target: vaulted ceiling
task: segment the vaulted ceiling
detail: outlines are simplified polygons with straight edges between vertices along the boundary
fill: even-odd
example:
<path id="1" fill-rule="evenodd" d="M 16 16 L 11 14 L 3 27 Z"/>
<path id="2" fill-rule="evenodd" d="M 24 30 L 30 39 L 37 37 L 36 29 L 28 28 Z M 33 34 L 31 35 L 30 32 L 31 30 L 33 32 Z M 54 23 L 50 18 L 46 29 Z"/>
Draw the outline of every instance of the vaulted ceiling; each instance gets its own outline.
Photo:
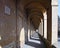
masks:
<path id="1" fill-rule="evenodd" d="M 36 29 L 37 27 L 38 29 L 39 23 L 42 21 L 40 20 L 44 18 L 43 14 L 46 10 L 47 12 L 47 8 L 48 10 L 50 3 L 51 5 L 51 0 L 18 0 L 18 3 L 22 2 L 21 3 L 23 4 L 24 8 L 27 13 L 28 16 Z"/>

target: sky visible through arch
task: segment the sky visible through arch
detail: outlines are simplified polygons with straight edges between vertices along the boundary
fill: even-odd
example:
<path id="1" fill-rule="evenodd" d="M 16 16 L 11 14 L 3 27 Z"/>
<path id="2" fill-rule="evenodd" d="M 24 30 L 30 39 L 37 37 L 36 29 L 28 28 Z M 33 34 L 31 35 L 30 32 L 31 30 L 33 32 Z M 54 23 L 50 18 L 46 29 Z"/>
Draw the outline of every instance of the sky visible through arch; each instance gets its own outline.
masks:
<path id="1" fill-rule="evenodd" d="M 58 0 L 58 15 L 60 18 L 60 0 Z"/>

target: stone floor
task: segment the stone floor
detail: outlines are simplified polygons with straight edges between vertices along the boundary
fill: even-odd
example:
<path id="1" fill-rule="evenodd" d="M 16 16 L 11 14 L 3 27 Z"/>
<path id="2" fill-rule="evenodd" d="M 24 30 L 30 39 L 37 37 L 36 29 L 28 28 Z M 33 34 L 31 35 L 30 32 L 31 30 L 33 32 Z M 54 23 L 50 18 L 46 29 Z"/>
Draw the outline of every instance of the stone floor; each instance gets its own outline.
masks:
<path id="1" fill-rule="evenodd" d="M 40 40 L 39 42 L 38 35 L 36 33 L 37 37 L 38 38 L 32 37 L 32 40 L 30 37 L 29 41 L 25 44 L 24 44 L 23 48 L 45 48 L 45 46 L 43 42 Z"/>
<path id="2" fill-rule="evenodd" d="M 60 36 L 58 39 L 58 48 L 60 48 Z"/>
<path id="3" fill-rule="evenodd" d="M 60 33 L 58 33 L 58 48 L 60 48 Z"/>

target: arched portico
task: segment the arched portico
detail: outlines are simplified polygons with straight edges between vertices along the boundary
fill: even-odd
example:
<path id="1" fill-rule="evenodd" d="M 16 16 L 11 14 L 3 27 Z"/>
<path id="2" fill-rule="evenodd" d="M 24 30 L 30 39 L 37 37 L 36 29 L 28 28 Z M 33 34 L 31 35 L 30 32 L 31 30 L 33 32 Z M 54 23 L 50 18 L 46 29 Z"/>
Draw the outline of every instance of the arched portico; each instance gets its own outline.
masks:
<path id="1" fill-rule="evenodd" d="M 1 2 L 2 6 L 0 10 L 2 13 L 0 14 L 1 16 L 0 20 L 1 18 L 2 22 L 1 20 L 2 24 L 1 27 L 1 31 L 0 35 L 1 33 L 3 40 L 2 38 L 3 41 L 1 41 L 1 45 L 1 46 L 6 48 L 7 47 L 11 44 L 8 44 L 12 42 L 12 41 L 13 40 L 15 44 L 13 44 L 14 48 L 19 48 L 19 47 L 23 48 L 24 44 L 27 42 L 29 42 L 27 41 L 31 38 L 31 34 L 32 36 L 36 31 L 38 28 L 38 33 L 50 42 L 50 44 L 56 46 L 57 48 L 57 37 L 58 33 L 57 35 L 58 31 L 58 27 L 57 29 L 58 25 L 57 27 L 58 23 L 58 16 L 57 15 L 58 11 L 57 13 L 58 5 L 58 1 L 56 0 L 5 0 L 7 1 L 1 0 L 2 4 Z M 8 14 L 5 14 L 4 15 L 3 8 L 5 6 L 7 6 L 8 10 L 7 11 L 9 12 Z M 9 34 L 11 31 L 12 35 L 13 36 L 9 35 L 8 34 L 9 37 L 7 37 L 6 33 Z M 5 37 L 9 39 L 9 42 L 6 41 L 8 39 L 4 40 Z M 5 41 L 5 43 L 3 44 L 2 42 L 3 42 Z M 11 39 L 10 37 L 14 37 Z M 2 33 L 6 32 L 5 34 Z M 15 33 L 14 35 L 12 34 Z M 9 14 L 10 12 L 10 14 L 9 16 Z"/>

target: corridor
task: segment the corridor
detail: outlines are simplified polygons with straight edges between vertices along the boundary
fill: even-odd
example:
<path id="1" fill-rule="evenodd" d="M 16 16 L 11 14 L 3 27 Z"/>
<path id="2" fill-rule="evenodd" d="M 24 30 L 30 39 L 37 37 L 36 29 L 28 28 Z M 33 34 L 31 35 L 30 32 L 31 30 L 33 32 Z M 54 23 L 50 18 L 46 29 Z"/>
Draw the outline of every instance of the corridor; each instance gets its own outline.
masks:
<path id="1" fill-rule="evenodd" d="M 57 24 L 58 20 L 58 15 L 57 17 L 58 13 L 57 15 L 58 5 L 58 1 L 56 0 L 0 0 L 0 48 L 57 48 L 58 46 L 57 47 L 58 39 L 57 37 L 58 33 L 58 24 L 57 26 L 58 22 Z"/>

